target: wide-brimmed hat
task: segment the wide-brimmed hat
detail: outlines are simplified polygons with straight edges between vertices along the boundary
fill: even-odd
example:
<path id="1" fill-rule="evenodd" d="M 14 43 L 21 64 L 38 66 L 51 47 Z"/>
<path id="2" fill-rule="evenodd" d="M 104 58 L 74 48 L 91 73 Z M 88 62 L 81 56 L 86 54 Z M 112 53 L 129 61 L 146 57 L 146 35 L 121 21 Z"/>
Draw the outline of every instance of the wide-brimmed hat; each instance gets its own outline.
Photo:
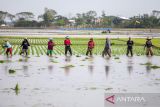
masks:
<path id="1" fill-rule="evenodd" d="M 5 37 L 4 41 L 8 41 L 10 39 L 6 38 Z"/>
<path id="2" fill-rule="evenodd" d="M 49 40 L 53 40 L 53 38 L 49 38 Z"/>
<path id="3" fill-rule="evenodd" d="M 69 36 L 64 37 L 67 39 L 69 39 Z"/>
<path id="4" fill-rule="evenodd" d="M 149 38 L 148 36 L 146 40 L 151 40 L 150 36 Z"/>

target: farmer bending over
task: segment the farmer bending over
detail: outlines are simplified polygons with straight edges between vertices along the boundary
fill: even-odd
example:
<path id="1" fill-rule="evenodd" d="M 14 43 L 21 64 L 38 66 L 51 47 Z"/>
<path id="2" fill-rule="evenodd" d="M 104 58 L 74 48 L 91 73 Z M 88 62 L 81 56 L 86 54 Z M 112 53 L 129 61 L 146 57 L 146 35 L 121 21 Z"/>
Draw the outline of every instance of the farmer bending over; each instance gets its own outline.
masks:
<path id="1" fill-rule="evenodd" d="M 28 55 L 28 48 L 30 45 L 26 37 L 22 42 L 21 46 L 22 48 L 22 52 L 21 50 L 20 55 L 24 54 L 25 53 L 27 57 Z"/>
<path id="2" fill-rule="evenodd" d="M 7 39 L 6 41 L 5 39 L 5 45 L 4 43 L 3 47 L 6 48 L 6 52 L 7 58 L 9 56 L 9 52 L 11 57 L 12 57 L 12 46 Z"/>

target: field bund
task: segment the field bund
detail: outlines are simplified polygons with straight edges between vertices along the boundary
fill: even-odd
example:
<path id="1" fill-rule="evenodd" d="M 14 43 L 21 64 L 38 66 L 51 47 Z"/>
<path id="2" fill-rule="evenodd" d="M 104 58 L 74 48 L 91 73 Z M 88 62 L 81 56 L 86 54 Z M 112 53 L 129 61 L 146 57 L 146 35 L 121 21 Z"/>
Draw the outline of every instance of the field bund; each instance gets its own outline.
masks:
<path id="1" fill-rule="evenodd" d="M 156 38 L 160 38 L 160 34 L 159 30 L 155 29 L 157 30 L 153 29 L 150 33 L 150 30 L 146 29 L 113 29 L 113 31 L 111 31 L 111 33 L 102 34 L 100 30 L 96 31 L 98 30 L 60 30 L 44 29 L 0 29 L 0 36 L 13 36 L 24 37 L 25 36 L 30 37 L 54 37 L 63 38 L 68 35 L 73 38 L 91 38 L 89 37 L 98 38 L 104 38 L 108 37 L 115 38 L 128 38 L 129 36 L 133 38 L 145 38 L 149 36 L 152 37 Z"/>

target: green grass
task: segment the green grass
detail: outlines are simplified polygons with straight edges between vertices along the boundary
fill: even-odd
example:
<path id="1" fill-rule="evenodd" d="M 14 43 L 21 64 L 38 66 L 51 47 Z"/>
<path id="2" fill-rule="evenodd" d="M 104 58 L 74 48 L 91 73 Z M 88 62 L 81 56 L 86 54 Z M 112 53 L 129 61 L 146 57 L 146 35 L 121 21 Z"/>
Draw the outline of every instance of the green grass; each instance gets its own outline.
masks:
<path id="1" fill-rule="evenodd" d="M 34 56 L 46 55 L 47 50 L 47 46 L 48 38 L 42 37 L 32 37 L 28 38 L 29 41 L 31 46 L 29 48 L 29 55 L 36 55 Z M 85 55 L 87 50 L 87 44 L 89 40 L 89 38 L 71 38 L 72 44 L 71 48 L 72 46 L 73 55 L 79 56 L 81 55 Z M 126 42 L 128 39 L 129 38 L 122 39 L 118 39 L 118 38 L 116 39 L 111 39 L 112 47 L 112 55 L 125 55 L 127 50 Z M 141 55 L 145 55 L 144 45 L 146 40 L 144 39 L 139 39 L 135 38 L 137 39 L 133 39 L 135 44 L 133 48 L 134 55 L 138 55 L 137 56 Z M 19 54 L 21 50 L 19 47 L 23 39 L 22 37 L 7 37 L 12 45 L 13 45 L 13 55 L 17 55 Z M 54 48 L 53 54 L 58 55 L 64 55 L 64 47 L 63 42 L 64 44 L 64 39 L 62 38 L 54 38 L 54 43 L 55 41 L 56 45 Z M 105 39 L 96 38 L 95 40 L 94 38 L 95 43 L 95 47 L 93 51 L 94 55 L 101 55 L 104 48 L 105 43 Z M 154 55 L 158 55 L 159 57 L 160 53 L 160 39 L 155 38 L 155 39 L 152 40 L 154 46 L 159 47 L 159 48 L 153 48 L 154 52 Z M 0 37 L 0 54 L 3 55 L 5 54 L 5 52 L 3 48 L 1 46 L 4 42 L 5 37 Z"/>

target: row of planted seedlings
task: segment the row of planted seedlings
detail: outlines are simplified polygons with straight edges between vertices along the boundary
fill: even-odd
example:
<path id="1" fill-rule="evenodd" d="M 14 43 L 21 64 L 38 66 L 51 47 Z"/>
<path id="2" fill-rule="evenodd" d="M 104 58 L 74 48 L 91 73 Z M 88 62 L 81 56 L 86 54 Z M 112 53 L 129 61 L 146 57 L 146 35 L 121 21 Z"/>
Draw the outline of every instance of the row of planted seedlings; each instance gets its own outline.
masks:
<path id="1" fill-rule="evenodd" d="M 35 55 L 39 56 L 41 55 L 45 55 L 47 51 L 47 45 L 48 39 L 44 38 L 29 38 L 29 41 L 31 45 L 29 49 L 29 54 L 31 55 Z M 73 39 L 72 42 L 73 45 L 72 46 L 73 54 L 77 55 L 82 54 L 84 55 L 86 53 L 87 49 L 87 45 L 88 39 L 84 39 L 85 38 L 81 39 Z M 112 54 L 119 55 L 126 54 L 127 49 L 126 45 L 126 41 L 117 39 L 113 39 L 111 40 L 112 48 Z M 59 39 L 55 39 L 55 41 L 57 45 L 54 49 L 54 54 L 59 55 L 63 55 L 64 53 L 64 49 L 63 40 L 65 39 L 57 38 Z M 104 49 L 105 39 L 95 39 L 95 41 L 96 45 L 94 50 L 94 54 L 98 55 L 102 53 L 103 49 Z M 10 40 L 13 45 L 13 53 L 14 55 L 19 54 L 20 50 L 21 51 L 20 47 L 21 41 L 22 43 L 23 38 L 15 38 Z M 135 45 L 133 49 L 135 54 L 139 55 L 143 55 L 145 54 L 144 47 L 140 45 Z M 160 51 L 159 49 L 154 49 L 154 51 L 155 55 L 159 55 Z M 0 50 L 0 54 L 4 54 L 5 53 L 4 49 L 1 48 L 3 47 L 0 47 L 1 51 Z"/>

